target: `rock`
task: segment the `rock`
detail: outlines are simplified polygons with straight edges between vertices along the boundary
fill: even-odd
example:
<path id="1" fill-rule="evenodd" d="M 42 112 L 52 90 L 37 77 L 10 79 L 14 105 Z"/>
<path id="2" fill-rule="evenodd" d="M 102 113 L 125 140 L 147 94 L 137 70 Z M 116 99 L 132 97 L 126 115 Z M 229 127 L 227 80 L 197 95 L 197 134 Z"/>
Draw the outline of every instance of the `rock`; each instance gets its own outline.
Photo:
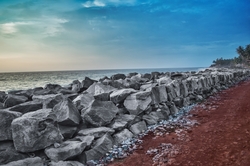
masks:
<path id="1" fill-rule="evenodd" d="M 0 102 L 0 109 L 4 109 L 4 107 L 3 103 Z"/>
<path id="2" fill-rule="evenodd" d="M 71 126 L 65 126 L 59 125 L 59 129 L 61 134 L 62 134 L 65 139 L 69 139 L 72 138 L 72 137 L 75 133 L 77 131 L 77 127 Z"/>
<path id="3" fill-rule="evenodd" d="M 119 79 L 120 80 L 109 81 L 108 84 L 113 87 L 118 89 L 122 89 L 126 88 L 123 83 L 125 82 L 125 80 Z"/>
<path id="4" fill-rule="evenodd" d="M 186 80 L 182 80 L 182 82 L 180 84 L 180 93 L 181 97 L 185 97 L 184 98 L 188 96 L 188 89 L 186 85 L 187 85 L 187 81 Z"/>
<path id="5" fill-rule="evenodd" d="M 3 166 L 44 166 L 44 164 L 43 160 L 39 157 L 30 157 L 32 158 L 28 158 L 21 160 L 11 162 Z"/>
<path id="6" fill-rule="evenodd" d="M 78 80 L 74 80 L 72 84 L 72 91 L 77 93 L 81 91 L 82 85 L 80 81 Z"/>
<path id="7" fill-rule="evenodd" d="M 166 87 L 162 85 L 161 86 L 157 86 L 152 88 L 151 92 L 152 102 L 153 104 L 157 104 L 168 101 L 168 97 Z"/>
<path id="8" fill-rule="evenodd" d="M 110 93 L 116 90 L 117 90 L 117 89 L 111 86 L 102 84 L 102 83 L 97 82 L 97 83 L 92 84 L 86 91 L 92 95 L 94 96 L 104 93 Z"/>
<path id="9" fill-rule="evenodd" d="M 114 74 L 116 75 L 112 75 L 111 78 L 112 80 L 116 80 L 123 79 L 123 80 L 127 77 L 123 74 Z"/>
<path id="10" fill-rule="evenodd" d="M 140 90 L 143 91 L 151 91 L 152 88 L 158 85 L 156 84 L 158 83 L 147 83 L 142 85 L 141 84 Z"/>
<path id="11" fill-rule="evenodd" d="M 43 103 L 38 101 L 31 101 L 23 103 L 22 103 L 9 108 L 10 111 L 14 111 L 19 112 L 23 114 L 34 111 L 38 110 L 43 108 Z"/>
<path id="12" fill-rule="evenodd" d="M 62 101 L 63 101 L 64 98 L 62 94 L 52 94 L 48 95 L 44 95 L 34 96 L 31 98 L 35 101 L 44 103 L 43 104 L 43 108 L 53 108 L 54 106 Z"/>
<path id="13" fill-rule="evenodd" d="M 151 72 L 151 80 L 153 80 L 154 82 L 154 80 L 158 79 L 161 74 L 158 72 Z"/>
<path id="14" fill-rule="evenodd" d="M 12 141 L 1 141 L 0 144 L 0 165 L 5 164 L 10 162 L 19 160 L 29 157 L 28 154 L 21 153 L 17 152 Z"/>
<path id="15" fill-rule="evenodd" d="M 133 133 L 132 133 L 127 129 L 125 129 L 121 131 L 115 134 L 114 133 L 113 139 L 114 137 L 114 144 L 117 145 L 118 145 L 129 138 L 132 138 L 133 137 Z"/>
<path id="16" fill-rule="evenodd" d="M 169 105 L 169 107 L 171 115 L 174 115 L 178 113 L 180 111 L 178 109 L 173 102 Z"/>
<path id="17" fill-rule="evenodd" d="M 168 95 L 168 101 L 172 101 L 173 99 L 177 97 L 176 93 L 172 84 L 168 84 L 167 86 L 166 84 L 166 87 Z"/>
<path id="18" fill-rule="evenodd" d="M 12 137 L 11 124 L 13 120 L 21 116 L 22 114 L 17 112 L 5 110 L 0 110 L 0 141 L 7 140 L 12 140 Z"/>
<path id="19" fill-rule="evenodd" d="M 75 137 L 71 140 L 76 140 L 86 143 L 86 146 L 87 148 L 90 147 L 90 146 L 93 142 L 95 138 L 93 135 L 83 136 L 79 136 L 79 135 Z"/>
<path id="20" fill-rule="evenodd" d="M 139 73 L 135 72 L 131 72 L 133 73 L 129 73 L 128 72 L 127 77 L 130 78 L 133 76 L 137 75 Z"/>
<path id="21" fill-rule="evenodd" d="M 76 92 L 72 90 L 66 89 L 62 88 L 64 89 L 59 90 L 58 93 L 60 93 L 64 95 L 77 94 Z"/>
<path id="22" fill-rule="evenodd" d="M 57 119 L 57 122 L 62 125 L 76 126 L 80 124 L 81 118 L 80 114 L 78 110 L 72 102 L 71 100 L 67 99 L 59 103 L 53 107 L 53 111 L 56 115 Z"/>
<path id="23" fill-rule="evenodd" d="M 4 91 L 0 91 L 0 102 L 3 103 L 4 103 L 5 99 L 7 95 Z"/>
<path id="24" fill-rule="evenodd" d="M 96 100 L 103 101 L 109 101 L 110 99 L 110 93 L 103 93 L 99 94 L 94 96 L 94 97 Z"/>
<path id="25" fill-rule="evenodd" d="M 141 121 L 137 123 L 136 123 L 131 126 L 129 130 L 135 135 L 137 135 L 147 130 L 147 127 L 145 121 Z"/>
<path id="26" fill-rule="evenodd" d="M 14 119 L 11 125 L 12 131 L 12 135 L 14 144 L 17 151 L 24 152 L 33 152 L 38 150 L 43 149 L 57 142 L 61 142 L 63 139 L 63 137 L 60 132 L 57 126 L 55 121 L 56 117 L 53 113 L 51 109 L 42 109 L 37 111 L 24 114 L 23 116 L 18 118 Z"/>
<path id="27" fill-rule="evenodd" d="M 143 79 L 141 74 L 137 74 L 137 75 L 131 77 L 131 80 L 138 83 L 143 83 L 147 81 L 149 79 L 144 78 Z"/>
<path id="28" fill-rule="evenodd" d="M 132 93 L 134 93 L 137 91 L 131 88 L 128 89 L 123 89 L 117 90 L 111 93 L 110 96 L 111 101 L 116 104 L 122 102 L 126 99 L 126 97 Z"/>
<path id="29" fill-rule="evenodd" d="M 63 161 L 55 162 L 53 161 L 49 163 L 49 166 L 85 166 L 85 165 L 77 161 Z"/>
<path id="30" fill-rule="evenodd" d="M 176 107 L 177 105 L 178 108 L 182 108 L 184 106 L 184 102 L 183 98 L 179 97 L 176 97 L 173 101 Z"/>
<path id="31" fill-rule="evenodd" d="M 86 147 L 86 143 L 78 141 L 66 141 L 62 143 L 61 143 L 59 147 L 56 148 L 52 146 L 45 149 L 45 153 L 52 161 L 56 161 L 57 162 L 61 160 L 64 160 L 69 159 L 76 156 L 81 154 L 85 148 Z"/>
<path id="32" fill-rule="evenodd" d="M 45 89 L 41 88 L 41 89 L 34 90 L 33 95 L 34 96 L 46 95 L 53 94 L 57 94 L 57 92 L 49 90 L 50 89 Z M 59 91 L 60 93 L 60 90 Z"/>
<path id="33" fill-rule="evenodd" d="M 94 136 L 95 138 L 99 138 L 106 134 L 107 133 L 109 133 L 111 135 L 116 131 L 112 129 L 107 127 L 99 127 L 97 128 L 91 128 L 83 129 L 78 132 L 78 135 L 83 136 Z"/>
<path id="34" fill-rule="evenodd" d="M 142 119 L 149 125 L 153 125 L 156 124 L 162 120 L 166 120 L 166 119 L 162 112 L 158 111 L 160 112 L 152 112 L 148 115 L 143 115 Z"/>
<path id="35" fill-rule="evenodd" d="M 83 121 L 86 121 L 92 125 L 98 127 L 104 126 L 110 124 L 110 123 L 114 117 L 115 117 L 119 110 L 118 109 L 111 101 L 102 101 L 94 100 L 88 108 L 82 110 L 81 113 L 81 114 Z"/>
<path id="36" fill-rule="evenodd" d="M 4 107 L 7 108 L 20 104 L 25 102 L 28 101 L 28 98 L 24 96 L 21 96 L 8 94 L 6 99 L 4 103 Z"/>
<path id="37" fill-rule="evenodd" d="M 143 112 L 144 111 L 148 108 L 152 101 L 151 96 L 151 92 L 146 92 L 143 91 L 139 92 L 131 94 L 125 99 L 124 104 L 125 108 L 131 113 L 129 114 L 137 115 Z"/>
<path id="38" fill-rule="evenodd" d="M 165 85 L 170 84 L 173 80 L 169 77 L 164 76 L 166 77 L 162 77 L 158 79 L 157 78 L 157 83 L 160 85 Z"/>
<path id="39" fill-rule="evenodd" d="M 44 88 L 44 89 L 52 91 L 57 93 L 57 91 L 58 93 L 61 88 L 62 90 L 62 86 L 58 84 L 46 84 Z"/>
<path id="40" fill-rule="evenodd" d="M 92 148 L 92 149 L 89 150 L 84 152 L 83 158 L 81 159 L 79 159 L 85 163 L 90 160 L 98 160 L 105 155 L 107 151 L 111 149 L 113 146 L 114 141 L 112 137 L 108 134 L 105 134 L 105 135 L 98 139 L 97 140 L 95 144 Z"/>
<path id="41" fill-rule="evenodd" d="M 94 80 L 93 80 L 88 77 L 84 77 L 86 78 L 82 81 L 82 88 L 85 90 L 89 88 L 93 83 L 98 82 Z"/>
<path id="42" fill-rule="evenodd" d="M 150 75 L 152 74 L 146 73 L 144 74 L 142 74 L 142 78 L 144 78 L 148 80 L 150 80 L 152 76 Z"/>
<path id="43" fill-rule="evenodd" d="M 74 105 L 79 109 L 77 110 L 81 110 L 81 109 L 89 107 L 89 105 L 93 102 L 95 98 L 92 96 L 94 95 L 92 95 L 85 91 L 86 92 L 84 92 L 78 96 L 73 100 Z"/>
<path id="44" fill-rule="evenodd" d="M 124 129 L 127 125 L 134 121 L 134 120 L 136 117 L 136 115 L 131 115 L 125 114 L 123 115 L 124 114 L 117 116 L 112 122 L 109 126 L 111 128 L 117 131 Z"/>

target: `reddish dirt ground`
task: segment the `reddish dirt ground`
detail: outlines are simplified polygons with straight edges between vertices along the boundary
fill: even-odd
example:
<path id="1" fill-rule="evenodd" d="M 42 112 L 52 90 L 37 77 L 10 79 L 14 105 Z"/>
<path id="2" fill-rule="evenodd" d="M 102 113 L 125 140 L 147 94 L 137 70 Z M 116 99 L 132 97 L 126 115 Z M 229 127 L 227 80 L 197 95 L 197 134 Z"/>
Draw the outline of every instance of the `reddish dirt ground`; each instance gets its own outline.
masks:
<path id="1" fill-rule="evenodd" d="M 122 160 L 116 160 L 109 166 L 149 166 L 153 165 L 180 166 L 250 166 L 250 81 L 245 81 L 229 89 L 222 91 L 214 96 L 212 96 L 202 103 L 193 108 L 190 113 L 189 118 L 198 122 L 198 124 L 193 126 L 189 129 L 183 129 L 181 136 L 175 132 L 162 136 L 157 136 L 150 134 L 143 138 L 142 148 L 137 150 L 130 156 Z M 152 162 L 154 156 L 146 154 L 149 149 L 158 148 L 162 143 L 171 143 L 173 147 L 167 155 L 163 155 L 160 161 L 156 163 Z"/>

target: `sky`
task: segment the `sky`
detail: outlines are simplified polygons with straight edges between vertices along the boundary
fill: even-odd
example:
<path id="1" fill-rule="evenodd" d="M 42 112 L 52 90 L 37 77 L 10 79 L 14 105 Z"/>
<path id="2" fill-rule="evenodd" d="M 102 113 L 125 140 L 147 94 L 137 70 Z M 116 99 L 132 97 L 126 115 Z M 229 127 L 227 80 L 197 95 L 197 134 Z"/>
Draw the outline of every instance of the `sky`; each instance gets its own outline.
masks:
<path id="1" fill-rule="evenodd" d="M 181 0 L 80 0 L 0 0 L 0 72 L 44 71 L 65 70 L 119 69 L 148 68 L 204 67 L 209 67 L 214 59 L 221 58 L 231 58 L 238 56 L 235 49 L 239 46 L 244 46 L 250 43 L 250 0 L 191 0 L 187 1 Z"/>

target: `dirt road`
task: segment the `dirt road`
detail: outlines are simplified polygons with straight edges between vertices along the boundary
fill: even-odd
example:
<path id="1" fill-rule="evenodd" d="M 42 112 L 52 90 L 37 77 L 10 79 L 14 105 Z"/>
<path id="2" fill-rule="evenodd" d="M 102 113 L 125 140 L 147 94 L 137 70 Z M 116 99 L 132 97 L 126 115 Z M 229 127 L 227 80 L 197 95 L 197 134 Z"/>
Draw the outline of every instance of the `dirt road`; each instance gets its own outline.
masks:
<path id="1" fill-rule="evenodd" d="M 214 96 L 212 96 L 204 102 L 196 106 L 190 113 L 188 117 L 190 119 L 197 122 L 197 124 L 188 129 L 178 129 L 174 132 L 161 136 L 157 136 L 153 134 L 149 134 L 148 136 L 144 137 L 142 146 L 131 155 L 129 157 L 122 160 L 117 160 L 109 165 L 112 166 L 149 166 L 153 165 L 180 166 L 250 166 L 250 81 L 245 81 L 232 88 L 223 91 Z M 152 151 L 156 153 L 150 154 L 146 154 Z"/>

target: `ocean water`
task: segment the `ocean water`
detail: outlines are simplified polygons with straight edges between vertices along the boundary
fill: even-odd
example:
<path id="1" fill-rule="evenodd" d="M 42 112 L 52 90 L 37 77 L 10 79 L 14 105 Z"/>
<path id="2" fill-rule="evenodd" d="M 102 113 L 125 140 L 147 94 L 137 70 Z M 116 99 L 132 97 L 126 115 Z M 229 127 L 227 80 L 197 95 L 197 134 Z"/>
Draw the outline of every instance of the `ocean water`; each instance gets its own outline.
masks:
<path id="1" fill-rule="evenodd" d="M 0 91 L 21 90 L 23 90 L 38 87 L 43 87 L 47 84 L 51 83 L 52 84 L 59 84 L 63 86 L 70 84 L 73 80 L 77 80 L 82 81 L 86 77 L 88 77 L 95 80 L 100 80 L 98 79 L 105 77 L 103 76 L 107 76 L 109 77 L 115 74 L 120 73 L 127 74 L 133 72 L 142 73 L 140 74 L 150 73 L 155 71 L 160 72 L 177 72 L 198 71 L 203 69 L 206 67 L 195 67 L 191 68 L 169 68 L 147 69 L 129 69 L 107 70 L 92 70 L 70 71 L 61 71 L 39 72 L 27 72 L 5 73 L 0 73 Z"/>

